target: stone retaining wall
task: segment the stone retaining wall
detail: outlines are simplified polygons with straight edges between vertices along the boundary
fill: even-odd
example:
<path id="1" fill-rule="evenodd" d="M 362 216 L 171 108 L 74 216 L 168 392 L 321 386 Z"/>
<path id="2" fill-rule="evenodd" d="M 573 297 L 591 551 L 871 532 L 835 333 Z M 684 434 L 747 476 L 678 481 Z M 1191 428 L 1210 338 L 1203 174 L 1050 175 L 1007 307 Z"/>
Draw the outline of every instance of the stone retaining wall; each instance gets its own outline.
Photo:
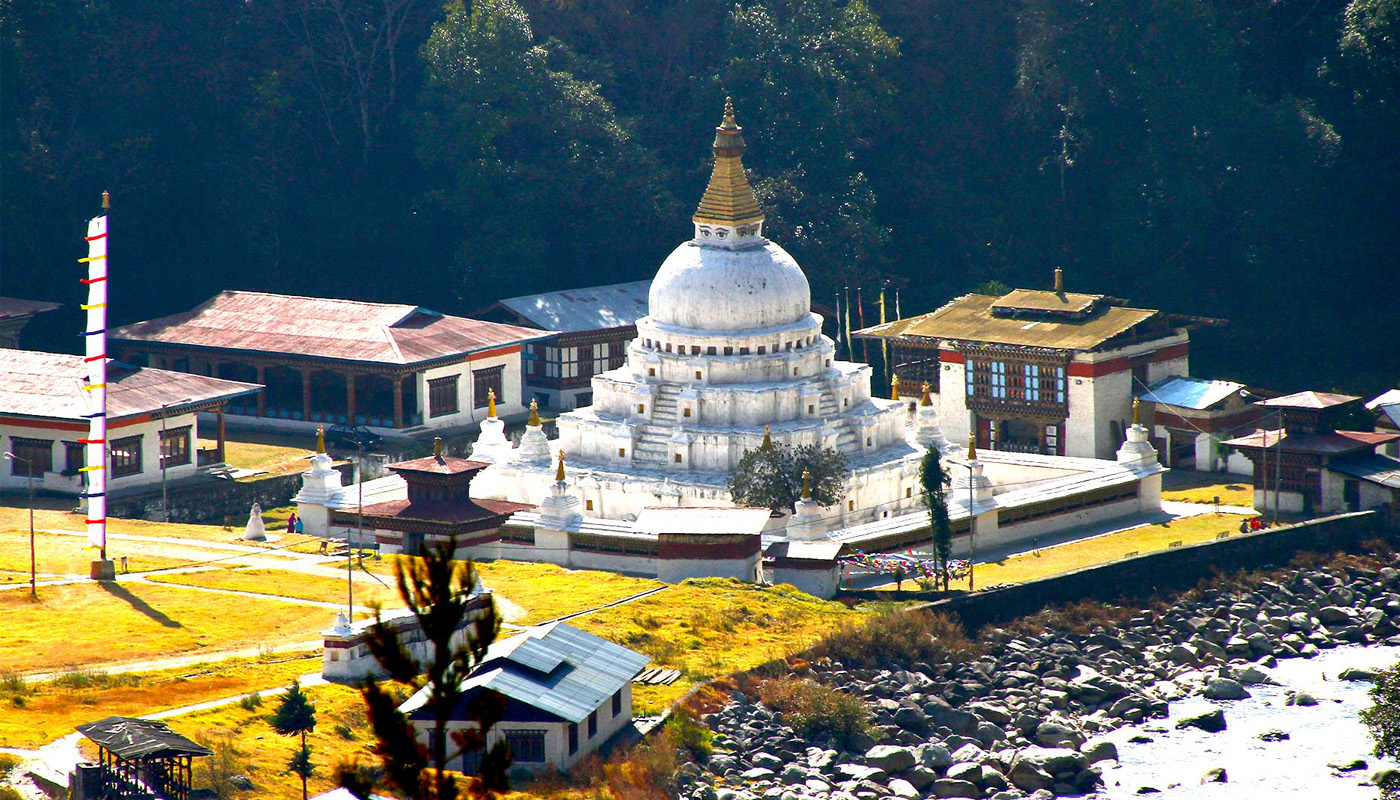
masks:
<path id="1" fill-rule="evenodd" d="M 291 499 L 301 488 L 303 476 L 298 472 L 270 476 L 248 481 L 220 480 L 169 488 L 172 522 L 191 523 L 222 523 L 228 518 L 235 527 L 240 528 L 246 523 L 252 503 L 257 501 L 263 509 L 283 507 L 291 504 Z M 111 517 L 163 520 L 162 498 L 158 488 L 154 494 L 111 500 L 107 512 Z M 346 483 L 352 479 L 353 465 L 339 464 L 334 467 L 343 474 Z"/>
<path id="2" fill-rule="evenodd" d="M 1381 518 L 1374 512 L 1368 511 L 1333 516 L 1248 534 L 1232 534 L 1229 539 L 1215 540 L 1144 554 L 1033 581 L 942 599 L 920 607 L 955 615 L 970 632 L 984 625 L 1037 613 L 1047 606 L 1087 600 L 1112 601 L 1128 598 L 1144 598 L 1161 593 L 1189 588 L 1211 573 L 1212 568 L 1229 571 L 1285 564 L 1299 551 L 1355 550 L 1365 540 L 1384 535 Z"/>

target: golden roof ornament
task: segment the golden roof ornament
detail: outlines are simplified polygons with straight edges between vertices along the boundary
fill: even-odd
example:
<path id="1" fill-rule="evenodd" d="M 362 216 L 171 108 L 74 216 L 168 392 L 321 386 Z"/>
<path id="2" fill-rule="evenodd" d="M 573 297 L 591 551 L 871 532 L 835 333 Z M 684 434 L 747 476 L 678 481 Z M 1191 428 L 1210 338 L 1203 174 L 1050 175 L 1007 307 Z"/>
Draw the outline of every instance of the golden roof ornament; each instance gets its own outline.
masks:
<path id="1" fill-rule="evenodd" d="M 921 386 L 921 393 L 920 406 L 931 406 L 930 385 L 926 380 Z"/>
<path id="2" fill-rule="evenodd" d="M 811 500 L 810 481 L 810 470 L 804 469 L 802 473 L 803 488 L 802 489 L 802 500 Z"/>
<path id="3" fill-rule="evenodd" d="M 970 462 L 975 461 L 977 457 L 976 448 L 976 439 L 977 437 L 975 423 L 970 426 L 969 435 L 969 444 L 967 454 L 967 460 Z"/>
<path id="4" fill-rule="evenodd" d="M 325 435 L 324 426 L 318 425 L 316 431 L 317 447 L 316 454 L 326 454 L 325 443 Z"/>
<path id="5" fill-rule="evenodd" d="M 496 399 L 493 387 L 488 389 L 487 395 L 488 403 L 488 418 L 493 419 L 497 419 Z"/>
<path id="6" fill-rule="evenodd" d="M 434 438 L 434 445 L 433 456 L 439 460 L 442 460 L 442 437 L 439 436 Z"/>
<path id="7" fill-rule="evenodd" d="M 761 447 L 764 448 L 770 448 L 774 446 L 771 438 L 771 427 L 765 423 L 764 438 Z"/>
<path id="8" fill-rule="evenodd" d="M 542 425 L 538 412 L 538 403 L 536 399 L 532 399 L 530 405 L 530 415 L 526 425 L 537 427 Z"/>
<path id="9" fill-rule="evenodd" d="M 1139 410 L 1140 402 L 1139 398 L 1134 397 L 1132 402 L 1133 418 L 1133 425 L 1136 426 L 1140 424 L 1140 412 Z"/>
<path id="10" fill-rule="evenodd" d="M 1060 295 L 1064 295 L 1064 288 L 1063 271 L 1060 267 L 1056 267 L 1054 271 L 1054 292 Z"/>
<path id="11" fill-rule="evenodd" d="M 891 373 L 891 400 L 900 400 L 899 383 L 899 376 L 895 373 Z"/>
<path id="12" fill-rule="evenodd" d="M 714 165 L 710 179 L 692 221 L 700 225 L 715 225 L 733 227 L 761 223 L 764 215 L 747 180 L 742 161 L 745 145 L 742 135 L 742 129 L 735 121 L 732 99 L 727 96 L 722 123 L 717 127 L 713 145 Z"/>
<path id="13" fill-rule="evenodd" d="M 557 483 L 564 483 L 566 480 L 565 466 L 566 452 L 561 448 L 558 454 L 558 459 L 555 479 Z"/>

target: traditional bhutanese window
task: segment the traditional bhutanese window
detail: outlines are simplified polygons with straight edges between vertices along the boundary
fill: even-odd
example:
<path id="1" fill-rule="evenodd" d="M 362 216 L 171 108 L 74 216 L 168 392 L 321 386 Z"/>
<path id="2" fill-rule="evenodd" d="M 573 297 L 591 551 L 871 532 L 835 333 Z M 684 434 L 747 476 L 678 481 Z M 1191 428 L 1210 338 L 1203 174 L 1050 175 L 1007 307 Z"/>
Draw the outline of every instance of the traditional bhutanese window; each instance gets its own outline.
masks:
<path id="1" fill-rule="evenodd" d="M 577 377 L 579 373 L 579 347 L 570 347 L 560 348 L 560 377 L 565 378 Z"/>
<path id="2" fill-rule="evenodd" d="M 965 377 L 967 397 L 971 397 L 975 395 L 975 373 L 977 369 L 977 362 L 969 358 L 966 362 Z"/>
<path id="3" fill-rule="evenodd" d="M 1025 374 L 1024 383 L 1025 399 L 1029 401 L 1040 401 L 1040 366 L 1037 364 L 1024 364 L 1024 370 Z"/>
<path id="4" fill-rule="evenodd" d="M 1066 380 L 1065 370 L 1064 366 L 1052 367 L 1047 366 L 1040 370 L 1039 392 L 1047 401 L 1052 400 L 1056 403 L 1065 404 Z"/>
<path id="5" fill-rule="evenodd" d="M 138 435 L 110 441 L 110 462 L 113 478 L 141 473 L 142 469 L 142 436 Z"/>
<path id="6" fill-rule="evenodd" d="M 998 399 L 1005 399 L 1007 396 L 1007 384 L 1006 363 L 1001 361 L 993 361 L 990 366 L 991 378 L 991 397 Z"/>
<path id="7" fill-rule="evenodd" d="M 429 408 L 429 417 L 435 417 L 455 413 L 459 410 L 458 389 L 458 375 L 428 380 Z"/>
<path id="8" fill-rule="evenodd" d="M 608 353 L 608 365 L 609 369 L 616 369 L 622 367 L 625 362 L 626 341 L 616 340 L 607 343 Z"/>
<path id="9" fill-rule="evenodd" d="M 504 366 L 500 365 L 472 371 L 474 408 L 480 408 L 488 406 L 489 402 L 488 392 L 493 392 L 497 401 L 504 402 L 503 378 Z"/>
<path id="10" fill-rule="evenodd" d="M 622 690 L 618 689 L 612 696 L 611 701 L 611 712 L 613 717 L 618 716 L 622 710 Z"/>
<path id="11" fill-rule="evenodd" d="M 513 761 L 520 763 L 543 763 L 545 759 L 545 740 L 546 730 L 508 730 L 503 734 L 512 755 Z"/>
<path id="12" fill-rule="evenodd" d="M 53 441 L 45 439 L 32 439 L 11 436 L 11 451 L 17 457 L 11 460 L 11 475 L 41 477 L 46 472 L 53 470 Z"/>
<path id="13" fill-rule="evenodd" d="M 160 431 L 160 448 L 161 466 L 168 468 L 191 463 L 190 437 L 191 425 L 179 428 Z"/>

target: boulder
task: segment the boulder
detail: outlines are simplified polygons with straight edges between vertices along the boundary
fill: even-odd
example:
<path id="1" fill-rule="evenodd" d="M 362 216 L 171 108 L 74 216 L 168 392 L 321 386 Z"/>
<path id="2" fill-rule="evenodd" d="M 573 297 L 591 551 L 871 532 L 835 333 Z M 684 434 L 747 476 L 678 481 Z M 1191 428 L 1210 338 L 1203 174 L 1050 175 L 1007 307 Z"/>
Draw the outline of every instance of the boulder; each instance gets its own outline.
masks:
<path id="1" fill-rule="evenodd" d="M 1209 770 L 1204 774 L 1201 780 L 1201 784 L 1212 783 L 1228 783 L 1228 778 L 1227 771 L 1223 768 L 1217 767 Z"/>
<path id="2" fill-rule="evenodd" d="M 900 727 L 911 732 L 922 733 L 927 728 L 928 718 L 924 710 L 910 706 L 902 706 L 893 714 L 893 722 Z"/>
<path id="3" fill-rule="evenodd" d="M 1083 733 L 1063 723 L 1052 720 L 1048 720 L 1039 724 L 1036 729 L 1034 739 L 1037 743 L 1045 747 L 1067 746 L 1076 748 L 1084 742 L 1085 738 Z"/>
<path id="4" fill-rule="evenodd" d="M 1216 733 L 1226 729 L 1226 722 L 1223 710 L 1218 708 L 1207 710 L 1202 710 L 1183 717 L 1177 721 L 1177 728 L 1193 727 L 1207 732 Z"/>
<path id="5" fill-rule="evenodd" d="M 763 767 L 753 767 L 741 773 L 741 777 L 747 781 L 752 781 L 765 780 L 774 777 L 775 773 L 773 770 Z"/>
<path id="6" fill-rule="evenodd" d="M 753 754 L 751 761 L 754 766 L 766 768 L 776 771 L 780 769 L 786 763 L 784 759 L 767 752 L 760 751 Z"/>
<path id="7" fill-rule="evenodd" d="M 811 774 L 804 768 L 796 764 L 790 764 L 781 771 L 780 778 L 785 785 L 792 785 L 805 784 Z"/>
<path id="8" fill-rule="evenodd" d="M 1055 783 L 1052 775 L 1029 761 L 1019 760 L 1012 768 L 1006 777 L 1013 786 L 1025 792 L 1033 792 L 1043 789 L 1048 789 Z"/>
<path id="9" fill-rule="evenodd" d="M 959 762 L 950 766 L 947 771 L 946 776 L 951 779 L 960 780 L 976 783 L 980 782 L 982 775 L 982 766 L 974 762 Z"/>
<path id="10" fill-rule="evenodd" d="M 1011 722 L 1013 718 L 1010 712 L 1004 707 L 996 704 L 984 702 L 976 702 L 966 705 L 966 710 L 977 715 L 982 719 L 995 725 L 1004 727 Z"/>
<path id="11" fill-rule="evenodd" d="M 965 781 L 943 778 L 934 782 L 929 790 L 929 796 L 936 798 L 981 798 L 981 791 L 975 784 Z"/>
<path id="12" fill-rule="evenodd" d="M 1375 683 L 1377 676 L 1377 671 L 1369 668 L 1349 667 L 1341 671 L 1338 675 L 1339 680 Z"/>
<path id="13" fill-rule="evenodd" d="M 1317 619 L 1325 625 L 1335 625 L 1350 623 L 1356 613 L 1351 609 L 1333 605 L 1321 608 L 1317 612 Z"/>
<path id="14" fill-rule="evenodd" d="M 1257 738 L 1266 742 L 1276 742 L 1290 739 L 1290 734 L 1281 730 L 1275 729 L 1271 729 L 1259 734 Z"/>
<path id="15" fill-rule="evenodd" d="M 948 767 L 955 762 L 947 748 L 937 742 L 930 742 L 918 747 L 916 752 L 920 764 L 928 768 L 937 769 Z"/>
<path id="16" fill-rule="evenodd" d="M 1400 771 L 1392 768 L 1381 768 L 1370 775 L 1370 783 L 1378 787 L 1385 788 L 1400 785 Z"/>
<path id="17" fill-rule="evenodd" d="M 868 750 L 865 754 L 865 762 L 868 766 L 880 768 L 888 773 L 900 772 L 913 766 L 918 761 L 912 749 L 907 747 L 890 745 L 876 745 Z"/>
<path id="18" fill-rule="evenodd" d="M 937 772 L 929 767 L 919 764 L 908 770 L 903 773 L 903 778 L 916 788 L 922 791 L 934 782 L 939 776 Z"/>
<path id="19" fill-rule="evenodd" d="M 1080 750 L 1090 764 L 1101 761 L 1118 759 L 1118 753 L 1115 743 L 1105 738 L 1101 737 L 1087 740 Z"/>
<path id="20" fill-rule="evenodd" d="M 234 774 L 229 776 L 227 780 L 230 786 L 241 791 L 250 791 L 254 789 L 254 784 L 249 776 L 242 774 Z"/>
<path id="21" fill-rule="evenodd" d="M 1296 706 L 1309 707 L 1318 705 L 1319 701 L 1314 695 L 1304 691 L 1290 691 L 1287 695 L 1285 704 L 1291 706 Z"/>
<path id="22" fill-rule="evenodd" d="M 1049 748 L 1032 746 L 1020 751 L 1016 757 L 1017 763 L 1030 763 L 1052 775 L 1067 772 L 1076 772 L 1088 766 L 1088 758 L 1083 753 L 1067 748 Z"/>
<path id="23" fill-rule="evenodd" d="M 869 780 L 881 784 L 887 777 L 885 770 L 872 766 L 844 763 L 835 765 L 835 774 L 842 780 Z"/>
<path id="24" fill-rule="evenodd" d="M 1229 678 L 1217 677 L 1208 682 L 1203 695 L 1208 698 L 1218 700 L 1235 700 L 1247 698 L 1251 696 L 1239 681 Z"/>
<path id="25" fill-rule="evenodd" d="M 979 762 L 985 757 L 985 751 L 976 744 L 969 743 L 961 746 L 952 753 L 952 758 L 954 762 L 961 762 L 965 761 L 974 762 Z"/>
<path id="26" fill-rule="evenodd" d="M 937 726 L 946 727 L 955 734 L 964 735 L 974 730 L 979 720 L 975 714 L 961 709 L 954 709 L 945 705 L 934 703 L 929 703 L 924 707 L 928 720 Z"/>
<path id="27" fill-rule="evenodd" d="M 1352 759 L 1343 759 L 1328 763 L 1328 767 L 1338 773 L 1344 773 L 1357 771 L 1367 769 L 1368 763 L 1363 759 L 1356 758 Z"/>
<path id="28" fill-rule="evenodd" d="M 1251 685 L 1277 685 L 1277 681 L 1265 670 L 1258 666 L 1251 664 L 1234 670 L 1233 678 L 1242 684 Z"/>
<path id="29" fill-rule="evenodd" d="M 908 781 L 900 778 L 893 778 L 888 781 L 887 786 L 890 795 L 908 800 L 918 800 L 922 794 Z"/>

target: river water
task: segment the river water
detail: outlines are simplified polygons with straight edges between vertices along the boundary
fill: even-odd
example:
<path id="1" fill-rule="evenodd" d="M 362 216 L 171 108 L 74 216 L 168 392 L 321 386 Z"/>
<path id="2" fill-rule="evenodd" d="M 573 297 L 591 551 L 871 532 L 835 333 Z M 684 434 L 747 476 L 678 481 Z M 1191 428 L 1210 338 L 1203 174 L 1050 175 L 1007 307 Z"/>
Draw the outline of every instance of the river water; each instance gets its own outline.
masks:
<path id="1" fill-rule="evenodd" d="M 1120 761 L 1104 772 L 1105 788 L 1094 797 L 1119 799 L 1138 796 L 1140 787 L 1155 787 L 1164 799 L 1183 800 L 1190 798 L 1279 800 L 1283 798 L 1345 800 L 1379 797 L 1379 790 L 1368 782 L 1371 774 L 1381 767 L 1400 767 L 1398 763 L 1373 757 L 1371 740 L 1357 714 L 1370 705 L 1369 683 L 1336 680 L 1337 673 L 1348 667 L 1387 668 L 1400 659 L 1400 647 L 1351 645 L 1323 651 L 1312 659 L 1283 659 L 1272 672 L 1281 686 L 1247 686 L 1253 697 L 1235 701 L 1208 701 L 1197 698 L 1171 703 L 1171 718 L 1120 729 L 1107 735 L 1118 746 Z M 1213 704 L 1224 708 L 1228 729 L 1219 733 L 1175 728 L 1177 718 Z M 1319 699 L 1319 705 L 1310 707 L 1286 706 L 1287 689 L 1306 691 Z M 1368 768 L 1337 776 L 1328 763 L 1365 759 Z M 1227 769 L 1228 783 L 1200 784 L 1202 776 L 1215 766 Z M 1272 729 L 1287 732 L 1291 738 L 1276 742 L 1261 741 L 1257 735 Z M 1129 737 L 1150 736 L 1152 743 L 1130 743 Z"/>

